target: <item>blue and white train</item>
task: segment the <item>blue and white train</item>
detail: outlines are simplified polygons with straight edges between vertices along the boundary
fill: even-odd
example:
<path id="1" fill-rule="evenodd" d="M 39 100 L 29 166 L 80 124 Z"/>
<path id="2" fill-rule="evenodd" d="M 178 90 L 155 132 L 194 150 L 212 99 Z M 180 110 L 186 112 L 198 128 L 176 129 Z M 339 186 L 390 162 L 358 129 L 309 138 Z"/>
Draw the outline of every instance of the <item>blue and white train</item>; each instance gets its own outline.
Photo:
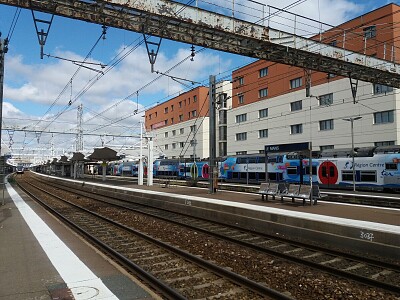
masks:
<path id="1" fill-rule="evenodd" d="M 308 183 L 310 179 L 310 167 L 308 158 L 294 152 L 292 153 L 280 153 L 271 155 L 267 157 L 263 154 L 229 156 L 217 159 L 219 179 L 223 181 L 252 184 L 257 184 L 261 182 L 270 181 L 293 183 Z M 377 147 L 359 148 L 354 158 L 354 183 L 359 189 L 380 190 L 388 189 L 395 190 L 400 190 L 400 146 L 386 146 L 384 147 Z M 351 149 L 342 149 L 336 150 L 329 150 L 313 152 L 312 165 L 312 178 L 313 184 L 318 184 L 324 188 L 351 188 L 353 184 L 353 159 Z M 195 178 L 201 180 L 207 180 L 210 175 L 210 169 L 208 161 L 185 162 L 177 159 L 155 159 L 153 167 L 154 178 L 161 176 L 171 176 L 181 179 Z M 138 176 L 138 162 L 115 162 L 108 165 L 108 174 L 113 175 Z M 147 167 L 145 163 L 145 176 L 147 173 Z M 266 165 L 268 170 L 266 174 Z"/>

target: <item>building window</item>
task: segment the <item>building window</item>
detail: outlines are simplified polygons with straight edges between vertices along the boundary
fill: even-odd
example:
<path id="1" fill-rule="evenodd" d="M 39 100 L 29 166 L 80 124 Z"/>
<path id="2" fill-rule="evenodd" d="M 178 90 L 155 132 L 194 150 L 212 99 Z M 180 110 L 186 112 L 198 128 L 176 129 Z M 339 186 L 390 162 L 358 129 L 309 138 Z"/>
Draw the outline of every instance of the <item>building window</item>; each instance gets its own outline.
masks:
<path id="1" fill-rule="evenodd" d="M 261 129 L 263 130 L 259 130 L 259 138 L 267 138 L 268 136 L 268 129 Z"/>
<path id="2" fill-rule="evenodd" d="M 302 78 L 300 77 L 298 78 L 297 78 L 290 80 L 290 88 L 293 89 L 297 88 L 302 86 Z"/>
<path id="3" fill-rule="evenodd" d="M 176 149 L 176 143 L 172 143 L 172 149 Z"/>
<path id="4" fill-rule="evenodd" d="M 236 136 L 236 141 L 242 141 L 247 140 L 247 132 L 243 132 L 241 133 L 237 133 Z"/>
<path id="5" fill-rule="evenodd" d="M 334 128 L 334 124 L 333 119 L 328 119 L 330 120 L 325 120 L 319 121 L 320 130 L 322 131 L 327 130 L 333 130 Z"/>
<path id="6" fill-rule="evenodd" d="M 168 113 L 168 107 L 165 107 L 164 109 L 164 113 Z"/>
<path id="7" fill-rule="evenodd" d="M 320 146 L 320 149 L 321 151 L 330 149 L 334 149 L 334 145 L 322 145 L 324 146 Z"/>
<path id="8" fill-rule="evenodd" d="M 239 104 L 243 104 L 244 102 L 244 95 L 243 94 L 239 94 L 238 96 L 239 102 Z"/>
<path id="9" fill-rule="evenodd" d="M 171 120 L 171 124 L 174 124 L 174 118 L 172 116 Z"/>
<path id="10" fill-rule="evenodd" d="M 240 151 L 236 152 L 236 155 L 246 155 L 247 153 L 247 151 Z"/>
<path id="11" fill-rule="evenodd" d="M 197 126 L 196 125 L 192 125 L 191 127 L 190 125 L 190 131 L 192 132 L 196 132 Z"/>
<path id="12" fill-rule="evenodd" d="M 171 112 L 174 111 L 174 105 L 171 105 Z"/>
<path id="13" fill-rule="evenodd" d="M 264 88 L 264 89 L 259 90 L 259 98 L 263 98 L 268 96 L 268 88 Z"/>
<path id="14" fill-rule="evenodd" d="M 181 128 L 180 130 L 180 134 L 184 134 L 184 128 Z"/>
<path id="15" fill-rule="evenodd" d="M 393 123 L 394 121 L 394 111 L 392 110 L 388 111 L 374 113 L 374 124 L 378 124 Z"/>
<path id="16" fill-rule="evenodd" d="M 244 83 L 244 77 L 239 77 L 238 80 L 239 85 L 243 85 Z"/>
<path id="17" fill-rule="evenodd" d="M 377 147 L 382 146 L 390 146 L 395 145 L 395 141 L 383 141 L 379 142 L 376 142 L 373 144 Z"/>
<path id="18" fill-rule="evenodd" d="M 239 123 L 247 121 L 247 115 L 246 113 L 244 114 L 236 115 L 236 123 Z"/>
<path id="19" fill-rule="evenodd" d="M 165 144 L 164 147 L 165 150 L 168 150 L 168 144 Z"/>
<path id="20" fill-rule="evenodd" d="M 180 148 L 184 148 L 184 142 L 180 142 Z"/>
<path id="21" fill-rule="evenodd" d="M 164 125 L 168 125 L 168 119 L 167 119 L 165 120 L 164 121 Z"/>
<path id="22" fill-rule="evenodd" d="M 179 116 L 179 121 L 183 121 L 184 117 L 183 119 L 183 114 L 182 114 L 180 115 Z"/>
<path id="23" fill-rule="evenodd" d="M 197 115 L 197 110 L 193 110 L 192 112 L 191 110 L 191 115 L 192 117 L 196 117 Z"/>
<path id="24" fill-rule="evenodd" d="M 152 118 L 152 114 L 149 115 L 149 120 L 153 119 Z"/>
<path id="25" fill-rule="evenodd" d="M 387 94 L 385 93 L 391 92 L 393 91 L 393 87 L 388 86 L 380 84 L 373 84 L 374 91 L 372 92 L 375 94 L 383 94 L 381 93 Z"/>
<path id="26" fill-rule="evenodd" d="M 365 39 L 368 39 L 376 37 L 376 26 L 370 26 L 363 29 L 364 32 L 364 35 Z"/>
<path id="27" fill-rule="evenodd" d="M 318 97 L 319 101 L 319 105 L 322 106 L 327 106 L 333 104 L 333 93 L 330 93 L 328 94 L 321 95 Z"/>
<path id="28" fill-rule="evenodd" d="M 259 118 L 264 118 L 268 117 L 268 108 L 263 109 L 259 110 Z"/>
<path id="29" fill-rule="evenodd" d="M 329 41 L 328 45 L 336 47 L 337 45 L 337 40 L 334 40 L 330 42 Z"/>
<path id="30" fill-rule="evenodd" d="M 302 124 L 294 124 L 296 125 L 291 125 L 291 130 L 290 134 L 301 134 L 303 131 Z"/>
<path id="31" fill-rule="evenodd" d="M 176 130 L 172 130 L 172 135 L 175 136 L 176 136 Z"/>
<path id="32" fill-rule="evenodd" d="M 182 108 L 182 101 L 179 101 L 179 107 Z"/>
<path id="33" fill-rule="evenodd" d="M 165 138 L 168 138 L 168 132 L 165 132 L 164 135 Z"/>
<path id="34" fill-rule="evenodd" d="M 195 94 L 193 97 L 193 102 L 197 102 L 197 96 Z"/>
<path id="35" fill-rule="evenodd" d="M 268 67 L 264 68 L 259 70 L 259 77 L 261 77 L 259 78 L 264 77 L 268 75 Z"/>
<path id="36" fill-rule="evenodd" d="M 302 110 L 302 100 L 297 101 L 293 102 L 290 103 L 291 109 L 291 111 L 295 111 Z"/>

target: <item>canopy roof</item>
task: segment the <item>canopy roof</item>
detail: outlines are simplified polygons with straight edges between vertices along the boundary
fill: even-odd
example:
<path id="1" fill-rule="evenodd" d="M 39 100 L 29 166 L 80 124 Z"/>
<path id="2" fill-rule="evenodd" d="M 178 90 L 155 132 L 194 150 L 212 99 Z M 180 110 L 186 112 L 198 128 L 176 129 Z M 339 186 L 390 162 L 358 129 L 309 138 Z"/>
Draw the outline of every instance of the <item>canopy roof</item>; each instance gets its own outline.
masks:
<path id="1" fill-rule="evenodd" d="M 104 148 L 99 148 L 94 150 L 94 152 L 88 157 L 92 160 L 100 161 L 111 161 L 119 159 L 120 158 L 116 155 L 117 153 L 118 152 L 107 147 L 102 147 Z"/>
<path id="2" fill-rule="evenodd" d="M 71 160 L 72 161 L 82 161 L 86 160 L 84 158 L 84 154 L 83 154 L 79 152 L 74 152 L 72 157 Z"/>

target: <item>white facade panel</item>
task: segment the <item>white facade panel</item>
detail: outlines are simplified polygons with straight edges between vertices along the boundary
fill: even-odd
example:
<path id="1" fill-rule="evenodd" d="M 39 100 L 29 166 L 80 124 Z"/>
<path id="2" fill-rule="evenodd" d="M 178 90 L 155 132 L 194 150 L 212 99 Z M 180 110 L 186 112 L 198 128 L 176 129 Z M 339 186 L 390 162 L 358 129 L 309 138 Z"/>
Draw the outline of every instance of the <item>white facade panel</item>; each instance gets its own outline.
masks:
<path id="1" fill-rule="evenodd" d="M 358 116 L 363 118 L 354 122 L 354 141 L 355 147 L 361 147 L 374 146 L 376 142 L 392 142 L 398 145 L 399 129 L 397 109 L 400 99 L 395 90 L 386 94 L 374 94 L 372 83 L 359 82 L 357 94 L 356 103 L 353 103 L 349 79 L 341 79 L 311 88 L 312 97 L 305 97 L 305 90 L 302 90 L 257 102 L 229 110 L 228 115 L 228 155 L 243 153 L 258 153 L 263 151 L 265 145 L 305 142 L 311 141 L 313 145 L 313 150 L 320 150 L 320 147 L 333 146 L 337 149 L 351 147 L 351 123 L 342 119 Z M 393 122 L 378 125 L 374 121 L 374 114 L 393 110 L 394 118 Z M 333 93 L 333 102 L 329 105 L 320 105 L 319 96 L 328 94 Z M 291 102 L 301 101 L 301 109 L 293 111 L 291 109 Z M 259 118 L 259 111 L 268 107 L 268 117 Z M 238 141 L 236 137 L 242 133 L 246 133 L 248 139 Z M 260 130 L 268 129 L 268 137 L 260 137 Z M 237 122 L 237 116 L 245 114 L 247 118 L 242 122 Z"/>

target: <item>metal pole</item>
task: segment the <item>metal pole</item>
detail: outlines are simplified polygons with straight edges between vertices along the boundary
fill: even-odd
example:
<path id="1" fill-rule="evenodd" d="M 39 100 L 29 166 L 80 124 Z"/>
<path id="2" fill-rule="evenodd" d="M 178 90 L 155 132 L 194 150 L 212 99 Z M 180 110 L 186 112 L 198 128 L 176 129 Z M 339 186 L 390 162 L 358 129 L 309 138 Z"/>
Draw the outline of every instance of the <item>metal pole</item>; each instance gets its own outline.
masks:
<path id="1" fill-rule="evenodd" d="M 140 120 L 140 149 L 139 164 L 138 181 L 138 185 L 143 185 L 143 166 L 142 149 L 142 142 L 143 136 L 142 123 Z"/>
<path id="2" fill-rule="evenodd" d="M 215 86 L 216 76 L 210 74 L 209 81 L 209 131 L 210 129 L 209 138 L 209 144 L 210 170 L 211 170 L 209 178 L 209 191 L 211 194 L 215 193 L 216 188 L 215 184 L 216 176 L 218 177 L 218 172 L 216 175 L 216 168 L 215 164 L 216 156 L 216 122 L 215 117 L 216 113 L 215 98 Z"/>
<path id="3" fill-rule="evenodd" d="M 5 39 L 6 40 L 0 39 L 0 141 L 1 141 L 2 122 L 2 118 L 3 98 L 3 94 L 4 76 L 4 72 L 5 54 L 8 50 L 8 41 L 9 40 Z M 2 155 L 1 151 L 2 147 L 0 142 L 0 157 Z M 1 31 L 0 33 L 0 38 L 1 36 Z"/>
<path id="4" fill-rule="evenodd" d="M 147 169 L 148 175 L 147 184 L 148 186 L 152 186 L 153 184 L 153 144 L 152 137 L 149 137 L 148 140 L 148 165 Z"/>
<path id="5" fill-rule="evenodd" d="M 356 191 L 355 184 L 355 169 L 354 152 L 354 127 L 353 122 L 354 124 L 354 119 L 352 118 L 350 118 L 351 122 L 351 133 L 352 151 L 352 164 L 353 182 L 353 191 Z"/>
<path id="6" fill-rule="evenodd" d="M 351 133 L 352 155 L 352 166 L 353 184 L 353 191 L 356 191 L 355 178 L 355 162 L 354 155 L 355 157 L 354 144 L 354 121 L 358 120 L 362 118 L 361 116 L 357 116 L 359 117 L 355 117 L 347 118 L 343 119 L 343 120 L 351 122 Z"/>

